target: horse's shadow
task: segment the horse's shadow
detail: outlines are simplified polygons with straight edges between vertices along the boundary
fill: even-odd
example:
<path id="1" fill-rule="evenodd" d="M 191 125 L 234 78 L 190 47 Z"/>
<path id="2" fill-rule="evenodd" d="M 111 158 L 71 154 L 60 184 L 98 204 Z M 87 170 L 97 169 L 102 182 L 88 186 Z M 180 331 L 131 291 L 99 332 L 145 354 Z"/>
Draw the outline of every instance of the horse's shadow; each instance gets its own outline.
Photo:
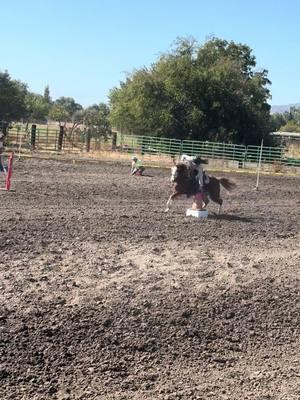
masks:
<path id="1" fill-rule="evenodd" d="M 236 216 L 238 215 L 226 214 L 209 214 L 208 219 L 217 220 L 232 221 L 236 221 L 248 223 L 254 223 L 256 219 L 257 220 L 260 218 L 255 217 L 251 218 Z"/>

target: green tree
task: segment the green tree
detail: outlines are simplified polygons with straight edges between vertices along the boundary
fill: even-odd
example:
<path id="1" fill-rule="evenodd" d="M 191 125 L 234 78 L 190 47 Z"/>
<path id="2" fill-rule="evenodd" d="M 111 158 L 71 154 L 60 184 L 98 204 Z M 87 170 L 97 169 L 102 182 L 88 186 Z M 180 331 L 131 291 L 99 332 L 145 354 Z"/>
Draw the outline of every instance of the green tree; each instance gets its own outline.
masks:
<path id="1" fill-rule="evenodd" d="M 80 104 L 76 103 L 74 99 L 69 97 L 60 97 L 59 99 L 55 100 L 50 109 L 49 116 L 50 120 L 58 121 L 60 125 L 66 125 L 67 122 L 72 122 L 72 119 L 75 113 L 79 111 L 83 110 L 83 108 Z"/>
<path id="2" fill-rule="evenodd" d="M 270 121 L 272 133 L 273 132 L 280 130 L 280 128 L 286 124 L 287 122 L 286 117 L 285 119 L 284 114 L 280 113 L 276 113 L 272 115 L 271 116 L 271 121 Z"/>
<path id="3" fill-rule="evenodd" d="M 49 112 L 50 106 L 46 101 L 44 97 L 44 96 L 38 94 L 32 93 L 28 93 L 25 99 L 27 111 L 27 120 L 31 122 L 44 122 L 48 119 L 47 118 Z"/>
<path id="4" fill-rule="evenodd" d="M 49 119 L 55 121 L 59 122 L 60 127 L 61 126 L 66 125 L 66 122 L 70 121 L 70 117 L 71 118 L 68 112 L 64 107 L 60 105 L 54 104 L 50 109 L 49 115 Z"/>
<path id="5" fill-rule="evenodd" d="M 27 111 L 25 99 L 27 94 L 27 86 L 23 83 L 19 81 L 11 79 L 10 75 L 6 72 L 0 72 L 0 121 L 1 125 L 5 126 L 13 121 L 18 121 L 26 117 Z"/>
<path id="6" fill-rule="evenodd" d="M 76 103 L 74 99 L 70 97 L 61 97 L 56 100 L 55 99 L 54 105 L 60 106 L 64 108 L 68 114 L 70 119 L 71 119 L 74 113 L 83 109 L 83 108 L 80 104 Z"/>
<path id="7" fill-rule="evenodd" d="M 46 103 L 50 105 L 52 102 L 52 100 L 50 94 L 50 90 L 49 85 L 47 85 L 44 90 L 44 94 L 43 96 Z"/>
<path id="8" fill-rule="evenodd" d="M 251 50 L 248 46 L 215 38 L 209 40 L 200 47 L 194 39 L 186 38 L 177 40 L 173 49 L 168 53 L 161 55 L 157 62 L 150 67 L 135 71 L 122 82 L 119 88 L 112 89 L 109 96 L 111 109 L 110 119 L 113 126 L 126 132 L 203 140 L 216 140 L 247 144 L 254 143 L 259 143 L 262 137 L 266 138 L 270 129 L 270 107 L 267 102 L 270 97 L 268 86 L 269 82 L 266 70 L 255 71 L 256 62 Z"/>
<path id="9" fill-rule="evenodd" d="M 106 138 L 111 133 L 111 129 L 109 121 L 109 108 L 105 103 L 101 103 L 98 105 L 94 105 L 85 109 L 83 113 L 83 122 L 86 130 L 94 137 L 102 137 Z"/>
<path id="10" fill-rule="evenodd" d="M 290 113 L 289 113 L 291 118 L 290 119 L 294 121 L 295 121 L 296 124 L 300 126 L 300 107 L 296 108 L 298 107 L 291 107 L 290 109 Z"/>
<path id="11" fill-rule="evenodd" d="M 279 131 L 286 132 L 300 132 L 300 125 L 294 120 L 290 120 L 284 125 L 280 127 Z"/>
<path id="12" fill-rule="evenodd" d="M 271 116 L 271 120 L 272 130 L 275 131 L 297 132 L 300 132 L 300 107 L 291 107 L 290 110 L 283 113 L 278 113 L 274 114 Z"/>

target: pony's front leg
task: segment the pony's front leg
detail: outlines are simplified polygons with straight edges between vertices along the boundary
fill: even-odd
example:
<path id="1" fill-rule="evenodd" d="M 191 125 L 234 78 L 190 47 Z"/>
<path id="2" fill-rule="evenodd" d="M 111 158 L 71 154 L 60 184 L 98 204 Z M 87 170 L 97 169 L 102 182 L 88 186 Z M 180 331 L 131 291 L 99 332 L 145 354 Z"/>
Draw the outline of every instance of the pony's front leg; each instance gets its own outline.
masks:
<path id="1" fill-rule="evenodd" d="M 171 194 L 169 197 L 169 198 L 166 204 L 166 209 L 163 211 L 167 212 L 169 211 L 170 205 L 172 202 L 174 195 L 175 194 Z"/>

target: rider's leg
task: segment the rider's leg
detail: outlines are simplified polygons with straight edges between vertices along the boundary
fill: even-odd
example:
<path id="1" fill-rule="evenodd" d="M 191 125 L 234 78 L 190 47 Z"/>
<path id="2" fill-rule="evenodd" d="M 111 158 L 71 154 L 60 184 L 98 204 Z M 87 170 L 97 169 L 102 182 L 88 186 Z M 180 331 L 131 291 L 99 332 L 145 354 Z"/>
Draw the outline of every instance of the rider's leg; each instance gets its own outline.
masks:
<path id="1" fill-rule="evenodd" d="M 203 177 L 204 184 L 206 184 L 207 185 L 210 181 L 210 179 L 207 173 L 206 172 L 206 171 L 203 172 L 204 178 Z"/>

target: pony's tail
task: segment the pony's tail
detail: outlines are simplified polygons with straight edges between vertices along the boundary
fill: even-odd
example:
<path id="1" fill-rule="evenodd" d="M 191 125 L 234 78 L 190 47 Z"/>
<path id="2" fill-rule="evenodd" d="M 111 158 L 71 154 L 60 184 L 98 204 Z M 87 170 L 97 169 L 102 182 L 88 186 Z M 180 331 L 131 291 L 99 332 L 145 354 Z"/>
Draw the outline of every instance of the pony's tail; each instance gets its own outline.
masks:
<path id="1" fill-rule="evenodd" d="M 235 189 L 236 188 L 236 184 L 234 182 L 229 180 L 230 179 L 224 178 L 220 178 L 219 181 L 222 186 L 228 191 L 230 192 L 231 191 Z"/>

